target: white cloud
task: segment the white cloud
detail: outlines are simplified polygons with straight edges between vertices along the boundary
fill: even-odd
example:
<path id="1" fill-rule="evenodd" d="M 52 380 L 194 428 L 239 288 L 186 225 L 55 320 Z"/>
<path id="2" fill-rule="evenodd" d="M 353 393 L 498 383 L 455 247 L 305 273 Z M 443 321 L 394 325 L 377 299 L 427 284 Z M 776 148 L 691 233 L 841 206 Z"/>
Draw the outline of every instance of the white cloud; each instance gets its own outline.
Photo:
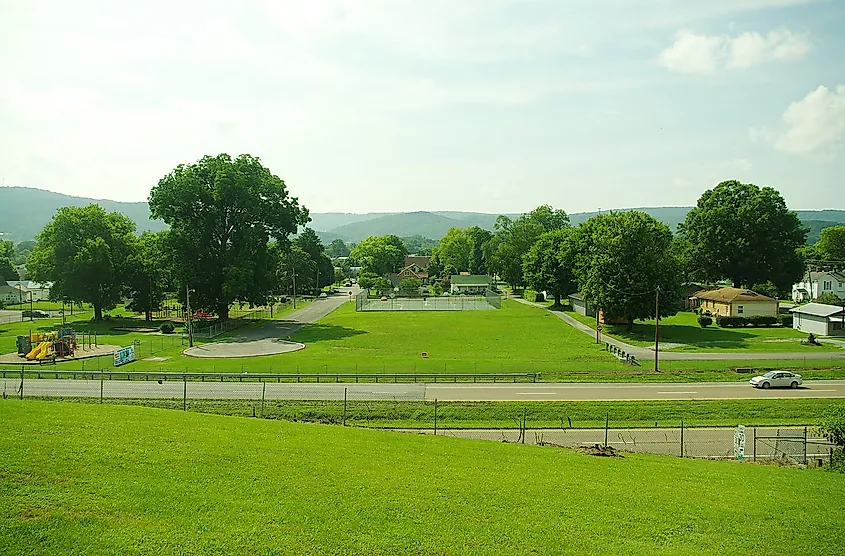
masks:
<path id="1" fill-rule="evenodd" d="M 682 30 L 676 36 L 675 42 L 660 53 L 658 57 L 659 63 L 670 70 L 688 73 L 712 73 L 723 68 L 740 69 L 757 66 L 769 62 L 782 62 L 802 59 L 812 47 L 806 35 L 795 33 L 784 27 L 769 31 L 765 36 L 756 32 L 746 32 L 734 37 L 726 35 L 707 35 L 697 34 L 689 30 Z"/>
<path id="2" fill-rule="evenodd" d="M 839 84 L 834 91 L 821 86 L 808 94 L 801 100 L 790 104 L 785 111 L 782 118 L 788 127 L 782 134 L 769 135 L 769 139 L 779 151 L 794 153 L 803 153 L 839 147 L 845 140 L 845 85 Z"/>

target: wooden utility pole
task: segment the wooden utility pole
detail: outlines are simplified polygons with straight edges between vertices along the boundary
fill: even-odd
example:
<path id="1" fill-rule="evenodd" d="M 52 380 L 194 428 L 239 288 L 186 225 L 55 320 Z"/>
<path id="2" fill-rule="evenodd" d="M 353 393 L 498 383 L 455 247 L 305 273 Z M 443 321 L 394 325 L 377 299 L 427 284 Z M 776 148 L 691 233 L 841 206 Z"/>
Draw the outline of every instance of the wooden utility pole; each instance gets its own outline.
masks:
<path id="1" fill-rule="evenodd" d="M 190 290 L 188 284 L 186 284 L 186 300 L 187 316 L 187 320 L 189 339 L 189 347 L 193 347 L 192 317 L 191 313 L 190 302 Z"/>
<path id="2" fill-rule="evenodd" d="M 658 366 L 659 340 L 659 322 L 660 318 L 659 311 L 659 296 L 660 288 L 661 287 L 657 286 L 655 294 L 655 334 L 654 357 L 654 371 L 659 372 Z"/>

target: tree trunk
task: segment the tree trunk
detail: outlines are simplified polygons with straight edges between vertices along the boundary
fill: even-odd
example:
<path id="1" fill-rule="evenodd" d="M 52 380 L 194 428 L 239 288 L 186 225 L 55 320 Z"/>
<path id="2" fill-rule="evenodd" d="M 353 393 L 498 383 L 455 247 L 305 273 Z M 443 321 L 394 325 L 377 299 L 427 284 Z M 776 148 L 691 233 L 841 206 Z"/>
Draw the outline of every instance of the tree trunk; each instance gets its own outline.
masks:
<path id="1" fill-rule="evenodd" d="M 556 307 L 560 307 L 561 305 L 561 295 L 559 292 L 555 292 L 554 295 L 554 300 L 555 298 L 554 305 Z"/>
<path id="2" fill-rule="evenodd" d="M 627 326 L 629 334 L 633 332 L 633 329 L 634 319 L 630 317 L 629 316 Z"/>
<path id="3" fill-rule="evenodd" d="M 99 303 L 94 303 L 94 320 L 97 321 L 102 321 L 102 307 Z"/>
<path id="4" fill-rule="evenodd" d="M 221 321 L 226 321 L 229 317 L 229 305 L 226 303 L 221 303 L 218 308 L 218 316 Z"/>

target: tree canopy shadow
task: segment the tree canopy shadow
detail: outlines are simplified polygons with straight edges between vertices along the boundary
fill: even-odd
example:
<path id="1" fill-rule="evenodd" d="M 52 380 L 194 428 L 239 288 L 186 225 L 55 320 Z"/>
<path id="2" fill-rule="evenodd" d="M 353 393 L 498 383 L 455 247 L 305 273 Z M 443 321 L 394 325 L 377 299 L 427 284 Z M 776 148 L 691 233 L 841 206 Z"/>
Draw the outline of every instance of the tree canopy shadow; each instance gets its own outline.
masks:
<path id="1" fill-rule="evenodd" d="M 727 329 L 714 326 L 706 328 L 695 327 L 687 325 L 660 324 L 659 337 L 661 342 L 684 344 L 700 348 L 744 348 L 749 346 L 749 340 L 758 336 L 740 329 Z M 635 323 L 632 332 L 628 331 L 627 325 L 611 325 L 608 333 L 624 341 L 654 342 L 654 324 Z"/>
<path id="2" fill-rule="evenodd" d="M 308 325 L 293 335 L 292 339 L 306 344 L 330 340 L 340 340 L 368 333 L 366 331 L 335 325 L 316 323 Z"/>

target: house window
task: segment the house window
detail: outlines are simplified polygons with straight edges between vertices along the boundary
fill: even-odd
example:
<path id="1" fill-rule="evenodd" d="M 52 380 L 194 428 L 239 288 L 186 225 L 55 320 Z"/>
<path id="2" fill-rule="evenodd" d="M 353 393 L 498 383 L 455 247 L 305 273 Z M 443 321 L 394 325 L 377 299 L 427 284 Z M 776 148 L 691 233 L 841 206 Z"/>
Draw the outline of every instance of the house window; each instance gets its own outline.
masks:
<path id="1" fill-rule="evenodd" d="M 824 281 L 823 284 L 823 290 L 828 291 L 830 291 L 832 288 L 832 281 Z"/>
<path id="2" fill-rule="evenodd" d="M 744 308 L 743 306 L 738 306 L 737 309 L 738 309 L 737 313 L 739 314 L 743 314 Z"/>

